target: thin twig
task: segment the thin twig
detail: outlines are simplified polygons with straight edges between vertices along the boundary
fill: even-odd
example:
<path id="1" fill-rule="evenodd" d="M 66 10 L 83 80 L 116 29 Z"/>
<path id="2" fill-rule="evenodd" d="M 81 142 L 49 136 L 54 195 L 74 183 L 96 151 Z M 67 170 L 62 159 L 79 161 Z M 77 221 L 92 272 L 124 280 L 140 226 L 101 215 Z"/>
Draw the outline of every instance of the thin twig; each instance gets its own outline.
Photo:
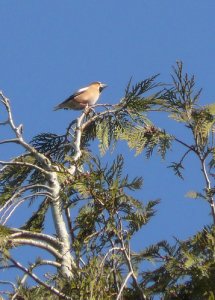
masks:
<path id="1" fill-rule="evenodd" d="M 0 280 L 0 284 L 12 285 L 10 286 L 12 286 L 15 291 L 16 289 L 16 285 L 12 282 L 10 281 Z"/>
<path id="2" fill-rule="evenodd" d="M 70 297 L 61 292 L 54 287 L 47 284 L 43 281 L 39 279 L 39 277 L 35 275 L 35 274 L 25 267 L 20 263 L 11 257 L 7 258 L 16 265 L 16 267 L 23 271 L 24 273 L 29 275 L 34 281 L 43 286 L 48 290 L 53 293 L 59 297 L 63 299 L 70 300 L 72 300 L 72 297 Z"/>
<path id="3" fill-rule="evenodd" d="M 30 184 L 32 185 L 27 185 L 22 187 L 12 195 L 12 197 L 8 199 L 6 203 L 0 208 L 0 212 L 7 208 L 8 206 L 13 205 L 13 201 L 18 197 L 20 197 L 21 194 L 29 190 L 36 189 L 40 189 L 38 188 L 45 189 L 46 189 L 50 191 L 51 193 L 52 189 L 52 188 L 46 185 L 40 184 Z M 49 194 L 49 197 L 51 197 L 51 194 L 47 193 Z"/>
<path id="4" fill-rule="evenodd" d="M 117 214 L 119 222 L 120 229 L 119 232 L 118 237 L 122 247 L 122 252 L 126 260 L 129 271 L 130 273 L 131 271 L 131 278 L 132 276 L 134 286 L 138 289 L 141 300 L 146 300 L 146 297 L 143 292 L 141 288 L 138 283 L 137 278 L 133 269 L 133 267 L 131 261 L 130 252 L 130 248 L 127 253 L 127 250 L 124 242 L 123 233 L 123 228 L 122 221 L 119 215 Z"/>
<path id="5" fill-rule="evenodd" d="M 13 139 L 9 139 L 0 141 L 0 144 L 14 143 L 20 144 L 19 143 L 19 139 L 15 138 Z"/>
<path id="6" fill-rule="evenodd" d="M 14 162 L 0 161 L 0 165 L 12 165 L 23 166 L 27 166 L 35 169 L 38 170 L 43 173 L 47 175 L 50 173 L 48 172 L 42 168 L 36 165 L 30 163 L 24 162 Z"/>
<path id="7" fill-rule="evenodd" d="M 42 260 L 38 262 L 33 263 L 35 264 L 30 265 L 29 270 L 32 272 L 34 268 L 38 267 L 42 265 L 49 265 L 54 266 L 58 268 L 60 268 L 60 263 L 48 260 Z M 20 283 L 16 290 L 16 293 L 12 296 L 11 300 L 15 300 L 17 295 L 18 295 L 20 289 L 25 283 L 28 278 L 29 274 L 25 273 L 21 280 L 20 279 Z"/>
<path id="8" fill-rule="evenodd" d="M 102 268 L 105 262 L 105 261 L 111 252 L 114 252 L 116 250 L 122 251 L 124 250 L 120 247 L 113 247 L 112 249 L 111 247 L 105 255 L 100 265 L 101 269 Z"/>
<path id="9" fill-rule="evenodd" d="M 116 300 L 119 300 L 123 291 L 123 290 L 126 285 L 128 280 L 132 274 L 132 271 L 130 271 L 127 275 L 121 287 L 120 288 L 119 292 L 117 296 Z"/>
<path id="10" fill-rule="evenodd" d="M 22 199 L 16 203 L 10 212 L 7 216 L 3 222 L 3 219 L 4 217 L 8 210 L 8 208 L 4 213 L 1 218 L 0 221 L 1 224 L 2 222 L 2 225 L 5 225 L 12 215 L 18 206 L 24 202 L 26 200 Z"/>
<path id="11" fill-rule="evenodd" d="M 191 151 L 195 152 L 196 154 L 197 152 L 197 151 L 194 146 L 191 146 L 184 142 L 174 136 L 172 136 L 175 141 L 176 141 L 187 148 Z"/>
<path id="12" fill-rule="evenodd" d="M 205 159 L 202 159 L 200 158 L 201 163 L 202 167 L 202 172 L 204 176 L 206 184 L 207 190 L 210 191 L 211 189 L 211 183 L 208 175 L 206 166 L 205 161 Z M 215 205 L 214 200 L 212 196 L 209 196 L 209 201 L 208 201 L 210 205 L 211 209 L 211 212 L 213 220 L 213 224 L 215 225 Z"/>

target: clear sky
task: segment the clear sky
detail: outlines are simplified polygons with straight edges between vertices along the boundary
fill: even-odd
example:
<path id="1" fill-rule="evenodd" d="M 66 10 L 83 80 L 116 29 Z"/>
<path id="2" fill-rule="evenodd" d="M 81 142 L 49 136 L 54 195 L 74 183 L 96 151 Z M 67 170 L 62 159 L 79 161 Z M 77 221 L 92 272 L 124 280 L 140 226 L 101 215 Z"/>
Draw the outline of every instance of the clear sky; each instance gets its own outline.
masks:
<path id="1" fill-rule="evenodd" d="M 160 73 L 160 81 L 170 82 L 171 67 L 178 60 L 182 60 L 187 71 L 196 75 L 198 86 L 203 88 L 202 104 L 211 103 L 215 100 L 214 82 L 215 74 L 215 0 L 209 0 L 132 0 L 111 0 L 107 1 L 95 0 L 69 0 L 17 1 L 1 0 L 0 35 L 0 89 L 10 98 L 16 122 L 24 124 L 25 137 L 28 141 L 36 134 L 42 132 L 51 132 L 62 133 L 70 121 L 78 116 L 77 112 L 67 111 L 53 112 L 53 107 L 67 97 L 76 89 L 93 81 L 102 81 L 109 85 L 101 97 L 101 103 L 116 103 L 123 95 L 124 89 L 132 75 L 134 83 L 149 76 Z M 201 190 L 202 182 L 198 175 L 196 161 L 190 159 L 185 174 L 185 181 L 175 178 L 171 170 L 166 168 L 175 155 L 173 151 L 164 162 L 155 154 L 149 162 L 141 155 L 133 159 L 133 154 L 124 143 L 116 150 L 124 153 L 126 157 L 126 172 L 132 176 L 143 175 L 145 184 L 142 191 L 137 196 L 145 201 L 161 197 L 162 202 L 157 209 L 157 215 L 147 227 L 136 238 L 133 245 L 135 249 L 140 249 L 146 245 L 164 239 L 171 240 L 172 237 L 185 238 L 193 234 L 211 221 L 208 206 L 199 200 L 189 200 L 184 197 L 186 192 L 194 189 Z M 169 125 L 159 118 L 154 121 L 159 126 Z M 177 129 L 180 136 L 185 137 L 186 132 Z M 0 128 L 0 136 L 4 133 Z M 3 116 L 0 111 L 0 121 Z"/>

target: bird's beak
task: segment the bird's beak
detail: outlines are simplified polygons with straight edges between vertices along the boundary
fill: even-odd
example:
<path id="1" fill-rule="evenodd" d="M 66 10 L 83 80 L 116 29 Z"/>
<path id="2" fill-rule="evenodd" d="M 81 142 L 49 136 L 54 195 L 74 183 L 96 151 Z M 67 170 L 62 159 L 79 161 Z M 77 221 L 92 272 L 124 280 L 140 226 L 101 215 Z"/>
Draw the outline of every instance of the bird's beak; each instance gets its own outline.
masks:
<path id="1" fill-rule="evenodd" d="M 109 85 L 102 83 L 101 83 L 100 87 L 103 89 L 107 87 Z"/>

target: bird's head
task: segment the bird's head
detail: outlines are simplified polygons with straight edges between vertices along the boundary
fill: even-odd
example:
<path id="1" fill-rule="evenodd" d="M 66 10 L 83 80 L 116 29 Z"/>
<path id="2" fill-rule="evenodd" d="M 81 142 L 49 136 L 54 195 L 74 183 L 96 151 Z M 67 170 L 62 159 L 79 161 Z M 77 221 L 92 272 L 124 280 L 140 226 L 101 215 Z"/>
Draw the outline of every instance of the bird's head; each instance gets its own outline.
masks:
<path id="1" fill-rule="evenodd" d="M 93 82 L 88 86 L 94 86 L 98 88 L 100 93 L 101 92 L 102 92 L 103 89 L 107 87 L 107 84 L 106 84 L 96 81 L 97 82 Z"/>

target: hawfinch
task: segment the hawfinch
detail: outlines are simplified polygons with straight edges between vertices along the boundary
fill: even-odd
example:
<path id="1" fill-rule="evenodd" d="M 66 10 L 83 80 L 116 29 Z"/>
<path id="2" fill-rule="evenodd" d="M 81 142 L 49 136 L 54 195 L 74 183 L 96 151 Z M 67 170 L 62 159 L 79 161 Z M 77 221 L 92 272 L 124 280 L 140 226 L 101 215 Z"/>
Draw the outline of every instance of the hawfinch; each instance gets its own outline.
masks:
<path id="1" fill-rule="evenodd" d="M 95 104 L 98 101 L 100 94 L 105 87 L 107 87 L 107 85 L 100 82 L 93 82 L 86 87 L 85 87 L 78 90 L 63 102 L 58 105 L 54 108 L 54 110 L 63 109 L 68 109 L 79 110 L 83 109 L 87 106 L 91 106 Z"/>

